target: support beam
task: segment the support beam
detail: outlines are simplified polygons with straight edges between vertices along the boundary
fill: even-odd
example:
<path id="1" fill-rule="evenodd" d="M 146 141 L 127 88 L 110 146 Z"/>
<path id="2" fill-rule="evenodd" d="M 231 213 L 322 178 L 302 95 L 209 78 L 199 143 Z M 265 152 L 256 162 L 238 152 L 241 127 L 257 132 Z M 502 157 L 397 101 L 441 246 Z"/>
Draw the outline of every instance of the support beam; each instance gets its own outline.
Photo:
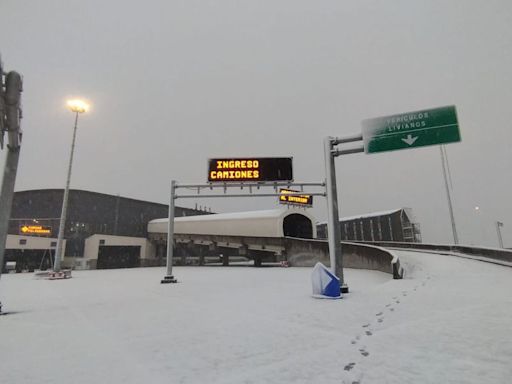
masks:
<path id="1" fill-rule="evenodd" d="M 328 239 L 331 268 L 332 272 L 339 278 L 343 286 L 342 291 L 349 291 L 344 278 L 343 269 L 339 216 L 337 194 L 337 188 L 334 157 L 332 153 L 334 140 L 331 136 L 324 139 L 324 150 L 326 169 L 326 184 L 327 200 L 328 222 Z"/>

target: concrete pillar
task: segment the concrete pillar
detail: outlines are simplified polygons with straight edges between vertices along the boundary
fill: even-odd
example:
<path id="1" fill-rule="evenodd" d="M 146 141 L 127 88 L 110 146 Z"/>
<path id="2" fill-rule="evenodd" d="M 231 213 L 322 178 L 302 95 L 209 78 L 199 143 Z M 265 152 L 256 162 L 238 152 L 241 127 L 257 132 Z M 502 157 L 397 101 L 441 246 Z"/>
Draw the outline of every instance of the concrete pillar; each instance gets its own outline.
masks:
<path id="1" fill-rule="evenodd" d="M 202 246 L 201 248 L 200 246 L 199 253 L 199 257 L 198 264 L 199 266 L 203 266 L 205 263 L 205 251 Z"/>

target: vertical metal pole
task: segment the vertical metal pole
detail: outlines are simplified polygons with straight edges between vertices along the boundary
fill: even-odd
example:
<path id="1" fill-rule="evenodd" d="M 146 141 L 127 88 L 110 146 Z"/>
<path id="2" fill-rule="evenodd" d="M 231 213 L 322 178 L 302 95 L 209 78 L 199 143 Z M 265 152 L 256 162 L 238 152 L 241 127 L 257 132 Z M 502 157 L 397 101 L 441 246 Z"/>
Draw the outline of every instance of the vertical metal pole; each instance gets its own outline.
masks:
<path id="1" fill-rule="evenodd" d="M 324 140 L 324 152 L 326 171 L 326 186 L 328 223 L 328 240 L 331 269 L 334 274 L 339 277 L 342 284 L 345 288 L 341 290 L 348 293 L 348 288 L 344 279 L 341 242 L 340 228 L 337 195 L 337 188 L 336 181 L 334 157 L 332 152 L 333 148 L 333 137 L 326 137 Z"/>
<path id="2" fill-rule="evenodd" d="M 120 195 L 121 194 L 117 194 L 115 211 L 114 230 L 114 235 L 118 235 L 118 231 L 119 215 L 120 196 Z"/>
<path id="3" fill-rule="evenodd" d="M 10 218 L 15 184 L 20 151 L 20 147 L 16 148 L 8 148 L 6 156 L 6 160 L 4 170 L 0 195 L 0 277 L 4 266 L 4 256 Z M 0 312 L 1 310 L 1 303 L 0 305 Z"/>
<path id="4" fill-rule="evenodd" d="M 390 216 L 388 218 L 388 222 L 390 234 L 390 240 L 393 241 L 394 241 L 393 230 L 392 220 Z"/>
<path id="5" fill-rule="evenodd" d="M 504 224 L 498 221 L 496 223 L 497 234 L 498 236 L 499 246 L 500 248 L 504 248 L 503 241 L 500 228 Z"/>
<path id="6" fill-rule="evenodd" d="M 457 244 L 459 243 L 456 227 L 452 204 L 452 201 L 448 183 L 445 155 L 444 150 L 444 146 L 440 145 L 440 149 L 442 164 L 443 173 L 447 197 L 450 216 L 452 228 L 454 243 Z"/>
<path id="7" fill-rule="evenodd" d="M 167 273 L 163 280 L 161 280 L 161 283 L 176 283 L 177 281 L 172 274 L 173 255 L 174 249 L 174 229 L 175 207 L 175 199 L 176 181 L 171 179 L 171 185 L 169 205 L 168 216 L 168 223 L 167 246 L 167 258 L 166 262 L 167 266 Z"/>
<path id="8" fill-rule="evenodd" d="M 58 235 L 56 251 L 54 263 L 54 272 L 60 272 L 61 266 L 61 260 L 63 257 L 63 241 L 66 222 L 66 218 L 68 205 L 68 199 L 70 182 L 72 167 L 73 157 L 74 153 L 78 118 L 79 112 L 75 112 L 75 122 L 73 132 L 72 142 L 66 182 L 63 198 L 62 208 Z"/>

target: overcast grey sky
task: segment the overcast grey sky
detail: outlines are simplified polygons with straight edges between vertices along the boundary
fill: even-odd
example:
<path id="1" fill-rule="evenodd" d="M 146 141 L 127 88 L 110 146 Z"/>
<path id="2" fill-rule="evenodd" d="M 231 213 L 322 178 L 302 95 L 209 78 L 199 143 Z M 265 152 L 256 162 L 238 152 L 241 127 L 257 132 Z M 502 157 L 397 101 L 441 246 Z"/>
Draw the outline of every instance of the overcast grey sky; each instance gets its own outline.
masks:
<path id="1" fill-rule="evenodd" d="M 293 156 L 296 181 L 322 181 L 324 177 L 322 138 L 358 133 L 365 118 L 446 105 L 457 105 L 463 142 L 447 146 L 453 178 L 454 206 L 461 242 L 498 245 L 493 221 L 502 220 L 505 246 L 512 246 L 511 164 L 512 40 L 512 3 L 508 0 L 307 1 L 303 0 L 242 1 L 152 0 L 139 1 L 103 0 L 0 0 L 0 51 L 6 70 L 16 69 L 24 75 L 24 140 L 16 190 L 64 187 L 74 117 L 64 106 L 68 96 L 84 96 L 94 104 L 91 112 L 80 117 L 71 187 L 167 203 L 171 177 L 181 182 L 206 182 L 206 158 L 240 156 Z M 373 155 L 358 154 L 336 159 L 341 216 L 411 206 L 422 226 L 424 241 L 447 242 L 452 240 L 438 146 Z M 197 202 L 220 212 L 276 207 L 274 199 L 214 200 Z M 313 212 L 319 220 L 325 220 L 325 200 L 318 198 Z M 193 206 L 193 201 L 178 200 L 178 205 Z"/>

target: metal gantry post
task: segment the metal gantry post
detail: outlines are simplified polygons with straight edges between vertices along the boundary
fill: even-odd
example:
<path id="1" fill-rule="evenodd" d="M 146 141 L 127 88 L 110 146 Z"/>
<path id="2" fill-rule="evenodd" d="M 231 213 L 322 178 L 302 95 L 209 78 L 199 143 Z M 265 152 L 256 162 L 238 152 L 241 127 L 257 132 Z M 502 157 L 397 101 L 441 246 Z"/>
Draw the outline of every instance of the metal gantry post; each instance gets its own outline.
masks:
<path id="1" fill-rule="evenodd" d="M 340 278 L 342 285 L 346 287 L 343 271 L 343 267 L 341 241 L 337 193 L 337 189 L 334 159 L 333 151 L 334 147 L 334 138 L 330 137 L 326 137 L 324 140 L 324 151 L 326 170 L 326 184 L 327 206 L 328 219 L 327 223 L 328 241 L 331 269 L 334 274 Z"/>
<path id="2" fill-rule="evenodd" d="M 167 273 L 163 280 L 161 280 L 161 283 L 176 283 L 177 281 L 174 277 L 172 273 L 172 269 L 174 248 L 174 220 L 175 216 L 176 182 L 175 180 L 171 180 L 171 185 L 169 205 L 168 216 L 168 223 L 167 246 L 167 257 L 166 261 L 167 269 Z"/>
<path id="3" fill-rule="evenodd" d="M 328 237 L 329 251 L 331 263 L 331 268 L 334 274 L 340 278 L 342 285 L 341 289 L 342 293 L 348 293 L 348 287 L 345 281 L 343 271 L 343 261 L 341 241 L 341 235 L 339 219 L 339 211 L 337 197 L 337 189 L 334 158 L 338 156 L 364 152 L 364 147 L 360 145 L 355 147 L 339 150 L 334 147 L 339 144 L 358 142 L 363 140 L 361 133 L 354 135 L 341 138 L 327 137 L 324 140 L 324 152 L 326 168 L 326 186 L 328 217 Z M 354 236 L 356 237 L 355 222 L 354 224 Z"/>

